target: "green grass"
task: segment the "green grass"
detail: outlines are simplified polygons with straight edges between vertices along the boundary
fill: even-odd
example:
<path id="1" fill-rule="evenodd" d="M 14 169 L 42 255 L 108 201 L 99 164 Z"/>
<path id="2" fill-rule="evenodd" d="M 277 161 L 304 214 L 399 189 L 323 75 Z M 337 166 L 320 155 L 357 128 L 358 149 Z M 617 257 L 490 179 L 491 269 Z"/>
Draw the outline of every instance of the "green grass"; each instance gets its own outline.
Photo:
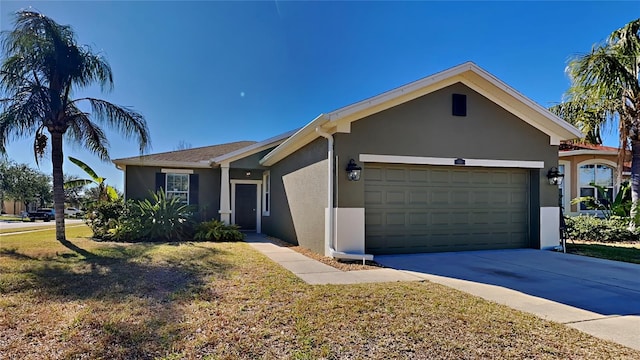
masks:
<path id="1" fill-rule="evenodd" d="M 318 359 L 339 359 L 436 358 L 441 359 L 504 358 L 557 359 L 638 359 L 640 353 L 557 324 L 439 285 L 427 282 L 310 286 L 243 243 L 122 244 L 94 242 L 88 239 L 90 229 L 82 227 L 68 230 L 69 243 L 61 244 L 54 239 L 54 234 L 45 232 L 0 237 L 0 358 L 181 359 L 185 358 L 226 359 Z"/>
<path id="2" fill-rule="evenodd" d="M 44 225 L 27 226 L 23 227 L 15 228 L 0 228 L 0 234 L 8 234 L 29 231 L 44 231 L 48 230 L 53 231 L 52 229 L 55 229 L 55 222 L 51 221 L 51 222 Z M 84 224 L 71 224 L 67 223 L 65 228 L 69 229 L 74 227 L 78 227 L 85 226 Z"/>
<path id="3" fill-rule="evenodd" d="M 583 242 L 569 243 L 567 245 L 567 252 L 580 255 L 625 262 L 640 264 L 640 243 L 603 243 Z"/>

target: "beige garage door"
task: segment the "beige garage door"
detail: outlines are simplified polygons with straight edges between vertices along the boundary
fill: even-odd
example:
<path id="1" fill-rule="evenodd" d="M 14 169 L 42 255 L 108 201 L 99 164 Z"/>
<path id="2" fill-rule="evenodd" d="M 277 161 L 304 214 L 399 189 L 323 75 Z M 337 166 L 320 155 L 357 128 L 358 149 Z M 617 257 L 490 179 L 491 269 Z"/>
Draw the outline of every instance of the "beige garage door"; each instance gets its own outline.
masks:
<path id="1" fill-rule="evenodd" d="M 529 171 L 522 169 L 488 168 L 474 168 L 443 166 L 368 164 L 363 172 L 365 184 L 365 231 L 367 252 L 375 254 L 476 250 L 529 247 Z"/>

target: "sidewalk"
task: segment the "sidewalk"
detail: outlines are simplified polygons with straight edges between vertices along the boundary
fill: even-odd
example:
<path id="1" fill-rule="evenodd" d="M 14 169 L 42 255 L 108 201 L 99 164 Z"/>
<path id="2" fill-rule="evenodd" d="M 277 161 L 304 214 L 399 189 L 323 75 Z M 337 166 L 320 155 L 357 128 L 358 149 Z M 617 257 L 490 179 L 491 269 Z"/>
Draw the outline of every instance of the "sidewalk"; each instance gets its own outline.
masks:
<path id="1" fill-rule="evenodd" d="M 295 251 L 288 248 L 276 245 L 260 234 L 247 234 L 245 241 L 251 246 L 296 275 L 307 283 L 312 285 L 335 284 L 350 284 L 384 282 L 409 281 L 424 281 L 420 277 L 394 269 L 386 268 L 371 270 L 347 271 L 342 271 L 305 256 Z"/>

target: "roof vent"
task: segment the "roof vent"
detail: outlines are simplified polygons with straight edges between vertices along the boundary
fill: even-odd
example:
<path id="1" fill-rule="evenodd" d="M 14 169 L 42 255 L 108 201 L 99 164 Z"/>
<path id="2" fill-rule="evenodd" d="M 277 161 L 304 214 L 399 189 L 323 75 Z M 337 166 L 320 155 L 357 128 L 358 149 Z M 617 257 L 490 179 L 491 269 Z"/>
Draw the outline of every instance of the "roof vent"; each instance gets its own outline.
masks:
<path id="1" fill-rule="evenodd" d="M 467 114 L 467 96 L 463 94 L 452 94 L 452 115 L 455 116 L 466 116 Z"/>

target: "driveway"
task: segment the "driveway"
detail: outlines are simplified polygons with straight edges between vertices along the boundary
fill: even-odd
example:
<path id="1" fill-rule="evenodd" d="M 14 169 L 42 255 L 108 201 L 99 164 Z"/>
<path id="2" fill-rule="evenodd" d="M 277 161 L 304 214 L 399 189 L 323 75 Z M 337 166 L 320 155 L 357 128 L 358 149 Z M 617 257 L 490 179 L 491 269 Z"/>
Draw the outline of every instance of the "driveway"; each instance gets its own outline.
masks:
<path id="1" fill-rule="evenodd" d="M 467 252 L 376 256 L 375 261 L 388 267 L 411 272 L 428 280 L 456 288 L 493 301 L 555 321 L 563 323 L 599 337 L 611 340 L 636 349 L 640 349 L 640 265 L 604 260 L 554 252 L 528 249 L 480 251 Z"/>

